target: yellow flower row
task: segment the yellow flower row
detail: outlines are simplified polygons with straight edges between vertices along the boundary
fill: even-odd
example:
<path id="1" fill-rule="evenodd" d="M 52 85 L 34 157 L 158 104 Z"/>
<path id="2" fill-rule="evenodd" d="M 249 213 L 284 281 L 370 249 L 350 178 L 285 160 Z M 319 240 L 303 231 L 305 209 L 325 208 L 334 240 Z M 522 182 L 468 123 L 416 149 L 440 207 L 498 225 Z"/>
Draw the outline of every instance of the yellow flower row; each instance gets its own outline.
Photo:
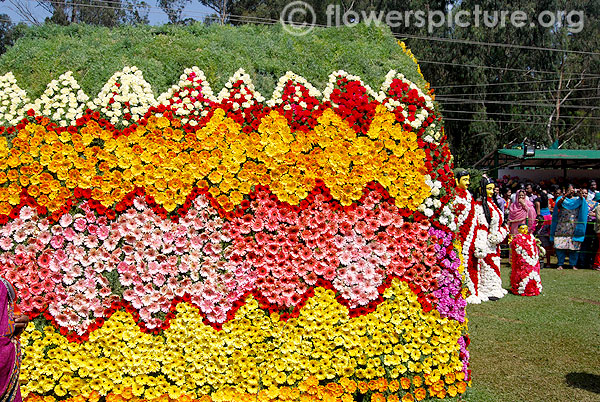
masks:
<path id="1" fill-rule="evenodd" d="M 406 283 L 394 280 L 393 285 L 384 292 L 384 301 L 371 313 L 358 317 L 349 317 L 347 308 L 337 302 L 332 291 L 319 288 L 302 309 L 298 318 L 281 321 L 278 314 L 262 311 L 252 297 L 238 310 L 234 319 L 224 324 L 220 332 L 204 324 L 196 308 L 184 303 L 178 304 L 176 316 L 168 329 L 158 336 L 142 333 L 130 315 L 122 310 L 116 313 L 83 344 L 70 343 L 51 326 L 29 330 L 21 337 L 25 355 L 21 373 L 24 394 L 44 394 L 50 392 L 59 397 L 87 395 L 94 391 L 104 395 L 121 392 L 130 387 L 134 395 L 141 398 L 153 399 L 165 394 L 175 398 L 185 394 L 197 398 L 230 389 L 240 393 L 256 394 L 260 390 L 275 386 L 297 386 L 310 375 L 323 382 L 332 382 L 340 378 L 368 381 L 383 377 L 393 380 L 418 375 L 425 376 L 432 384 L 442 380 L 453 382 L 463 367 L 459 357 L 458 338 L 463 334 L 464 324 L 442 317 L 434 310 L 428 313 L 423 312 L 417 298 Z"/>
<path id="2" fill-rule="evenodd" d="M 229 401 L 236 402 L 315 402 L 319 401 L 338 402 L 353 402 L 355 393 L 371 393 L 371 402 L 395 402 L 420 401 L 426 397 L 428 388 L 430 396 L 443 398 L 447 395 L 453 397 L 466 391 L 467 384 L 463 380 L 465 376 L 461 373 L 451 379 L 454 384 L 445 387 L 451 382 L 440 380 L 434 383 L 426 379 L 425 381 L 419 376 L 415 377 L 413 393 L 405 391 L 410 387 L 411 381 L 404 376 L 400 381 L 396 380 L 388 381 L 384 378 L 367 382 L 363 381 L 356 382 L 343 377 L 339 382 L 332 382 L 325 385 L 320 385 L 317 377 L 311 376 L 301 382 L 298 387 L 278 386 L 273 385 L 254 394 L 241 393 L 231 387 L 223 389 L 211 396 L 205 395 L 195 399 L 188 395 L 174 396 L 167 394 L 162 395 L 152 400 L 154 402 L 221 402 Z M 149 401 L 135 396 L 132 388 L 124 388 L 120 394 L 109 393 L 105 398 L 106 402 L 145 402 Z M 98 402 L 101 396 L 97 391 L 93 391 L 86 397 L 79 395 L 65 400 L 65 402 Z M 55 397 L 30 394 L 24 402 L 56 402 Z M 389 394 L 386 399 L 384 392 Z"/>
<path id="3" fill-rule="evenodd" d="M 113 132 L 104 129 L 94 121 L 89 122 L 76 133 L 48 131 L 43 124 L 29 123 L 9 145 L 4 137 L 0 139 L 0 213 L 7 214 L 13 206 L 18 204 L 21 189 L 27 187 L 30 194 L 51 211 L 59 209 L 75 187 L 92 189 L 92 196 L 106 206 L 112 206 L 136 186 L 144 187 L 167 211 L 172 211 L 184 202 L 186 197 L 194 186 L 207 187 L 225 209 L 231 210 L 257 185 L 268 185 L 282 201 L 296 204 L 314 188 L 316 179 L 322 179 L 331 190 L 332 195 L 345 206 L 361 198 L 363 187 L 370 181 L 380 182 L 395 199 L 398 207 L 414 210 L 431 193 L 425 182 L 425 152 L 418 148 L 416 133 L 403 131 L 394 114 L 379 106 L 366 136 L 356 132 L 332 110 L 326 110 L 318 119 L 318 124 L 310 133 L 292 132 L 285 118 L 275 111 L 263 117 L 257 130 L 245 134 L 241 126 L 218 109 L 205 127 L 188 134 L 176 126 L 180 123 L 152 115 L 147 124 L 128 136 L 113 137 Z"/>

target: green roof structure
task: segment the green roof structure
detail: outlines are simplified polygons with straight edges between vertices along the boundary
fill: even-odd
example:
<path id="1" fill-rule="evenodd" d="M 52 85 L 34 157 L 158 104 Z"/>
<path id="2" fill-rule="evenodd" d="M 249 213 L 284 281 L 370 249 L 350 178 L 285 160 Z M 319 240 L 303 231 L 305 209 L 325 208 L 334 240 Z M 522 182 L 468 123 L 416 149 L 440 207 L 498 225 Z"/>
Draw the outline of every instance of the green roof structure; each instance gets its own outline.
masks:
<path id="1" fill-rule="evenodd" d="M 513 148 L 511 149 L 501 149 L 489 154 L 477 163 L 475 167 L 486 167 L 490 169 L 508 168 L 573 169 L 600 168 L 600 150 L 572 149 L 535 149 L 535 153 L 525 156 L 525 150 L 521 148 Z"/>

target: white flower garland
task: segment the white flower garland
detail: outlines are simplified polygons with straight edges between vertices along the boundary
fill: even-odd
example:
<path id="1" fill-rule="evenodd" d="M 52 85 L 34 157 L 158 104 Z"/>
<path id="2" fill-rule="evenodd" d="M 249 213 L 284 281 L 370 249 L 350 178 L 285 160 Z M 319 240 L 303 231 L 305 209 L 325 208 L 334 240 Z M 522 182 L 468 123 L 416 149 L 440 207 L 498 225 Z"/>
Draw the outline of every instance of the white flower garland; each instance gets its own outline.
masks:
<path id="1" fill-rule="evenodd" d="M 479 283 L 477 296 L 483 301 L 487 301 L 490 297 L 503 298 L 508 292 L 506 289 L 502 288 L 502 281 L 500 276 L 496 274 L 494 268 L 483 259 L 478 259 Z M 500 257 L 495 255 L 492 259 L 494 265 L 500 265 Z"/>
<path id="2" fill-rule="evenodd" d="M 419 97 L 423 97 L 425 101 L 425 107 L 434 110 L 434 104 L 431 96 L 425 93 L 415 84 L 406 78 L 403 74 L 399 73 L 395 70 L 390 70 L 386 76 L 379 93 L 376 98 L 379 101 L 390 110 L 394 110 L 399 107 L 402 107 L 402 113 L 405 119 L 408 117 L 407 106 L 399 101 L 388 97 L 388 92 L 394 79 L 399 79 L 408 86 L 409 90 L 416 90 Z M 442 134 L 440 130 L 436 130 L 436 126 L 434 122 L 432 125 L 427 127 L 426 133 L 423 137 L 424 141 L 432 143 L 439 143 Z M 423 123 L 429 116 L 429 111 L 424 108 L 420 108 L 415 114 L 415 120 L 409 123 L 414 129 L 421 127 Z"/>
<path id="3" fill-rule="evenodd" d="M 538 272 L 534 271 L 531 271 L 528 276 L 522 279 L 520 283 L 519 282 L 518 293 L 521 295 L 525 293 L 525 290 L 529 282 L 534 280 L 539 291 L 540 292 L 541 292 L 543 288 L 541 282 L 541 278 Z"/>
<path id="4" fill-rule="evenodd" d="M 518 254 L 528 265 L 532 266 L 536 266 L 539 260 L 539 254 L 537 245 L 534 241 L 532 246 L 530 241 L 527 241 L 527 245 L 531 247 L 527 250 L 522 247 L 518 244 L 515 245 L 515 250 Z"/>
<path id="5" fill-rule="evenodd" d="M 337 84 L 337 79 L 346 79 L 349 81 L 357 81 L 365 88 L 368 95 L 373 99 L 377 99 L 377 94 L 372 90 L 370 86 L 364 83 L 359 76 L 352 75 L 343 70 L 338 70 L 329 75 L 329 79 L 325 89 L 323 92 L 323 102 L 331 101 L 331 95 Z M 338 106 L 333 102 L 331 102 L 334 107 Z"/>
<path id="6" fill-rule="evenodd" d="M 192 102 L 187 96 L 194 98 L 198 95 L 193 92 L 180 91 L 197 83 L 201 85 L 201 92 L 205 98 L 218 103 L 230 97 L 232 85 L 240 80 L 244 83 L 239 94 L 235 94 L 236 100 L 244 98 L 242 102 L 234 102 L 233 107 L 237 109 L 249 107 L 266 99 L 255 88 L 248 74 L 242 69 L 235 71 L 216 98 L 203 72 L 196 66 L 184 70 L 178 83 L 155 99 L 151 85 L 144 80 L 142 72 L 134 65 L 115 73 L 106 83 L 95 99 L 90 101 L 70 72 L 65 73 L 48 84 L 46 92 L 31 104 L 26 92 L 18 87 L 16 79 L 11 71 L 0 77 L 0 124 L 16 125 L 30 108 L 55 120 L 62 125 L 72 124 L 86 108 L 99 111 L 113 124 L 130 124 L 140 119 L 150 107 L 158 104 L 171 105 L 177 115 L 184 117 L 199 110 L 201 116 L 203 112 L 201 102 Z M 324 101 L 331 101 L 330 97 L 340 78 L 359 82 L 366 90 L 369 97 L 379 101 L 392 111 L 399 106 L 403 107 L 402 115 L 407 118 L 406 106 L 391 98 L 387 94 L 394 79 L 400 79 L 425 99 L 427 108 L 433 109 L 434 105 L 431 96 L 425 93 L 415 84 L 394 70 L 389 71 L 378 93 L 374 92 L 359 76 L 352 75 L 343 70 L 330 73 L 328 84 L 322 93 L 304 78 L 290 71 L 280 78 L 271 99 L 265 103 L 271 107 L 281 103 L 282 90 L 289 81 L 302 85 L 309 91 L 309 95 Z M 427 127 L 423 139 L 428 142 L 438 142 L 442 136 L 441 124 L 435 122 Z M 415 114 L 415 120 L 409 123 L 414 128 L 418 130 L 429 116 L 428 110 L 421 108 Z M 126 113 L 131 114 L 131 119 L 123 118 Z M 188 79 L 192 73 L 196 74 L 193 80 Z M 177 99 L 171 99 L 178 93 Z"/>
<path id="7" fill-rule="evenodd" d="M 224 100 L 230 97 L 232 88 L 234 84 L 241 80 L 243 85 L 240 88 L 240 92 L 234 96 L 237 99 L 242 99 L 243 96 L 245 101 L 240 103 L 242 108 L 247 108 L 253 105 L 257 102 L 263 102 L 265 99 L 256 89 L 250 77 L 243 68 L 239 68 L 228 81 L 223 89 L 219 93 L 217 97 L 217 102 L 221 103 Z M 235 109 L 239 108 L 238 103 L 233 103 Z M 241 94 L 245 93 L 245 95 Z"/>
<path id="8" fill-rule="evenodd" d="M 282 103 L 283 102 L 282 95 L 285 88 L 289 81 L 290 83 L 295 86 L 296 93 L 292 100 L 301 104 L 301 99 L 302 95 L 300 85 L 304 86 L 308 91 L 309 96 L 317 98 L 322 98 L 322 93 L 303 77 L 296 74 L 291 71 L 287 71 L 285 75 L 280 78 L 274 91 L 271 99 L 266 102 L 269 107 L 273 107 Z"/>

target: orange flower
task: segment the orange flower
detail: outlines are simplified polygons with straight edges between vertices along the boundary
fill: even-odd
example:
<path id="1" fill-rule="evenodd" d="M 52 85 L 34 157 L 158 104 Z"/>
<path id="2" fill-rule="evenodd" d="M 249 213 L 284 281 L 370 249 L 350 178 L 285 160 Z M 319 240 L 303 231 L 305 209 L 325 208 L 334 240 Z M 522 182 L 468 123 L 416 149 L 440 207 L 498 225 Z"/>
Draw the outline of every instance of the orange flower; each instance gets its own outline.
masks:
<path id="1" fill-rule="evenodd" d="M 400 386 L 399 381 L 395 379 L 391 381 L 390 382 L 388 386 L 390 392 L 394 393 L 398 391 Z"/>
<path id="2" fill-rule="evenodd" d="M 466 383 L 462 381 L 461 381 L 456 384 L 456 385 L 458 392 L 462 394 L 462 393 L 466 392 Z"/>
<path id="3" fill-rule="evenodd" d="M 390 395 L 389 397 L 388 395 L 387 402 L 400 402 L 400 400 L 398 396 L 396 395 Z"/>
<path id="4" fill-rule="evenodd" d="M 454 383 L 456 379 L 456 375 L 454 373 L 450 373 L 445 376 L 445 380 L 446 384 L 450 384 Z"/>
<path id="5" fill-rule="evenodd" d="M 378 389 L 380 392 L 384 392 L 387 390 L 388 386 L 388 384 L 386 378 L 383 377 L 379 379 L 378 384 Z"/>
<path id="6" fill-rule="evenodd" d="M 427 391 L 423 388 L 416 388 L 414 392 L 415 394 L 415 398 L 419 401 L 423 400 L 426 396 L 427 395 Z"/>
<path id="7" fill-rule="evenodd" d="M 6 202 L 0 202 L 0 214 L 7 215 L 11 212 L 12 208 L 10 204 Z"/>
<path id="8" fill-rule="evenodd" d="M 402 377 L 400 380 L 400 384 L 403 390 L 404 389 L 409 389 L 411 385 L 411 383 L 410 379 L 406 377 Z"/>
<path id="9" fill-rule="evenodd" d="M 413 383 L 415 386 L 416 387 L 420 387 L 422 385 L 423 381 L 421 377 L 419 376 L 415 376 L 413 379 Z"/>
<path id="10" fill-rule="evenodd" d="M 339 398 L 343 393 L 343 388 L 341 385 L 334 383 L 329 383 L 328 385 L 327 383 L 326 390 L 329 392 L 334 396 L 337 398 Z"/>
<path id="11" fill-rule="evenodd" d="M 39 196 L 37 200 L 40 205 L 45 206 L 49 204 L 50 200 L 45 194 L 41 194 L 43 195 Z"/>
<path id="12" fill-rule="evenodd" d="M 414 402 L 415 399 L 414 398 L 412 394 L 408 393 L 403 396 L 401 401 L 404 402 Z"/>
<path id="13" fill-rule="evenodd" d="M 340 380 L 340 383 L 343 387 L 346 392 L 352 394 L 356 391 L 357 387 L 357 385 L 355 381 L 345 377 Z"/>
<path id="14" fill-rule="evenodd" d="M 458 391 L 457 387 L 453 385 L 449 386 L 447 391 L 448 393 L 451 397 L 455 397 L 457 395 Z"/>
<path id="15" fill-rule="evenodd" d="M 361 382 L 358 382 L 358 389 L 361 394 L 366 394 L 364 393 L 368 392 L 369 388 L 367 383 L 363 381 L 359 381 Z"/>
<path id="16" fill-rule="evenodd" d="M 375 392 L 371 397 L 371 402 L 386 402 L 386 399 L 384 395 L 378 392 Z"/>

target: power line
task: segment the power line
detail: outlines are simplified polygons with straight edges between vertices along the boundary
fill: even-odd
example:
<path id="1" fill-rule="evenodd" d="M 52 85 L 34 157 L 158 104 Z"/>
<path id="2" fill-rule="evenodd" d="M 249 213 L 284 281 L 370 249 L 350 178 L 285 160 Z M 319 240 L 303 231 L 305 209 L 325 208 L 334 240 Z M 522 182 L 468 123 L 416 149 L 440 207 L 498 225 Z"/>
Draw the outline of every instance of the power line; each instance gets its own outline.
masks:
<path id="1" fill-rule="evenodd" d="M 495 86 L 499 86 L 519 84 L 535 84 L 542 83 L 559 82 L 561 79 L 553 79 L 549 80 L 539 80 L 517 81 L 501 83 L 491 83 L 469 84 L 460 85 L 462 84 L 453 85 L 439 86 L 434 87 L 435 90 L 444 88 L 471 87 L 480 87 Z M 594 79 L 593 77 L 589 79 Z"/>
<path id="2" fill-rule="evenodd" d="M 442 114 L 451 113 L 479 114 L 480 113 L 488 115 L 512 116 L 519 117 L 543 117 L 547 119 L 550 116 L 546 114 L 535 114 L 513 113 L 494 112 L 482 111 L 470 111 L 462 110 L 446 109 L 442 109 Z M 583 119 L 587 120 L 600 121 L 600 117 L 592 117 L 594 116 L 586 117 L 577 116 L 569 115 L 561 115 L 560 118 L 563 119 Z"/>
<path id="3" fill-rule="evenodd" d="M 507 43 L 489 42 L 478 41 L 452 38 L 430 37 L 425 37 L 407 34 L 400 34 L 404 37 L 421 40 L 440 41 L 438 42 L 456 43 L 474 45 L 479 45 L 496 47 L 513 48 L 532 50 L 550 51 L 555 52 L 581 54 L 599 56 L 600 52 L 580 51 L 574 50 L 560 49 L 536 46 L 522 45 L 511 44 Z"/>
<path id="4" fill-rule="evenodd" d="M 453 94 L 456 95 L 464 96 L 489 95 L 515 95 L 526 94 L 549 93 L 553 93 L 557 91 L 553 89 L 547 89 L 545 90 L 523 91 L 490 92 L 470 93 L 465 93 Z M 589 91 L 596 90 L 600 91 L 600 87 L 586 87 L 582 88 L 564 88 L 560 90 L 566 92 L 573 91 L 579 91 L 584 90 Z M 435 97 L 445 96 L 449 96 L 445 94 L 437 93 Z"/>
<path id="5" fill-rule="evenodd" d="M 526 72 L 532 74 L 544 73 L 545 74 L 557 74 L 560 72 L 554 71 L 540 70 L 522 69 L 508 68 L 492 66 L 481 65 L 467 64 L 447 62 L 434 61 L 426 60 L 419 60 L 419 64 L 432 64 L 445 65 L 475 68 L 492 69 L 497 70 L 519 72 Z M 581 72 L 583 73 L 563 73 L 563 75 L 573 75 L 589 77 L 596 78 L 600 78 L 600 75 L 596 74 L 588 74 Z"/>
<path id="6" fill-rule="evenodd" d="M 504 120 L 482 119 L 470 119 L 448 118 L 444 118 L 443 121 L 450 121 L 473 122 L 481 122 L 492 123 L 515 124 L 538 125 L 547 125 L 547 123 L 545 122 L 518 121 L 510 120 Z M 578 127 L 582 127 L 597 128 L 599 125 L 578 125 Z"/>
<path id="7" fill-rule="evenodd" d="M 451 94 L 449 95 L 437 95 L 436 98 L 438 100 L 442 100 L 451 98 L 454 99 L 477 100 L 480 99 L 468 98 L 457 98 L 463 94 Z M 600 97 L 575 97 L 573 98 L 568 98 L 564 101 L 571 101 L 578 100 L 576 101 L 585 100 L 600 100 Z M 543 102 L 554 101 L 554 99 L 521 99 L 524 101 L 539 102 Z M 482 101 L 486 101 L 486 99 L 481 99 Z M 482 95 L 488 95 L 483 93 Z M 508 101 L 511 102 L 513 101 Z"/>
<path id="8" fill-rule="evenodd" d="M 449 103 L 471 103 L 476 104 L 481 103 L 504 104 L 508 103 L 505 101 L 483 100 L 466 99 L 458 98 L 447 98 L 441 100 Z M 512 101 L 509 103 L 512 105 L 533 106 L 540 107 L 544 106 L 551 107 L 557 107 L 553 104 L 531 103 Z M 561 108 L 578 109 L 599 109 L 595 106 L 581 106 L 565 105 L 561 105 Z"/>

